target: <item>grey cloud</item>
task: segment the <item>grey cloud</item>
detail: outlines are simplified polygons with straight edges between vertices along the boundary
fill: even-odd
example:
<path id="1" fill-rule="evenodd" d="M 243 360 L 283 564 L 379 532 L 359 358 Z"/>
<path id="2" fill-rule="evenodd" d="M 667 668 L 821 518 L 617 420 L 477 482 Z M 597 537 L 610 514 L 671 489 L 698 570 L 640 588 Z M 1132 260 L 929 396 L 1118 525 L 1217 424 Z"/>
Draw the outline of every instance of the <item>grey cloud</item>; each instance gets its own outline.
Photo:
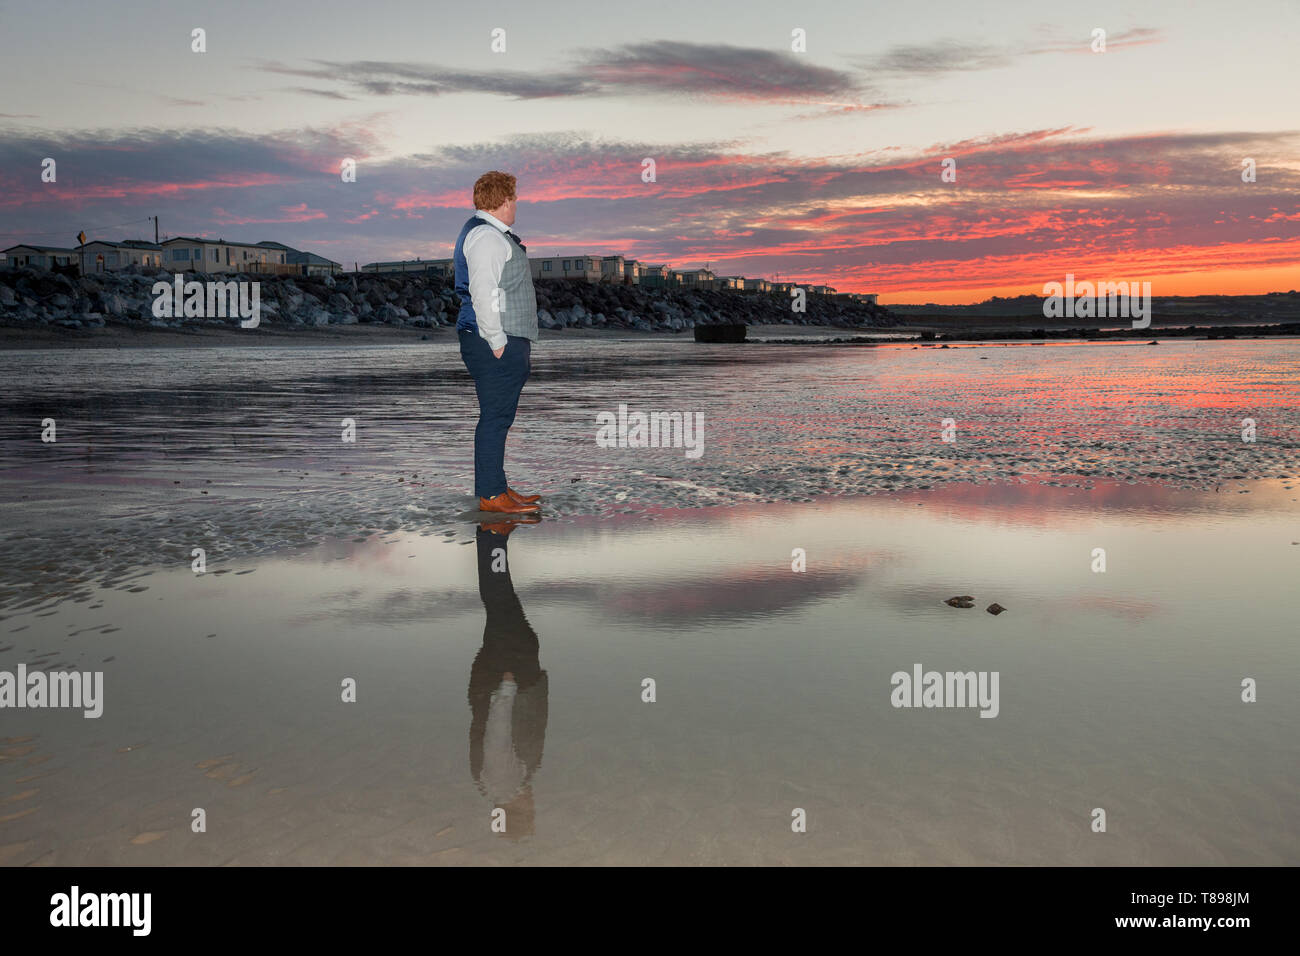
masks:
<path id="1" fill-rule="evenodd" d="M 300 87 L 290 87 L 284 88 L 285 91 L 299 93 L 305 95 L 314 96 L 326 99 L 348 101 L 353 98 L 339 92 L 331 90 L 325 90 L 298 86 Z"/>
<path id="2" fill-rule="evenodd" d="M 981 71 L 1014 65 L 1018 57 L 1058 53 L 1090 52 L 1091 36 L 1087 34 L 1076 37 L 1062 38 L 1058 36 L 1026 47 L 1009 47 L 991 43 L 945 39 L 926 44 L 896 46 L 879 55 L 857 58 L 854 62 L 867 73 L 900 76 L 925 77 L 957 72 Z M 1149 27 L 1139 27 L 1107 34 L 1107 51 L 1157 42 L 1161 39 L 1161 30 Z"/>
<path id="3" fill-rule="evenodd" d="M 939 41 L 933 44 L 896 46 L 881 56 L 862 60 L 864 68 L 877 73 L 916 75 L 931 75 L 950 72 L 992 69 L 1011 64 L 1012 58 L 1007 53 L 991 46 L 953 41 Z"/>
<path id="4" fill-rule="evenodd" d="M 779 102 L 815 100 L 830 97 L 853 99 L 867 92 L 860 76 L 807 62 L 795 54 L 718 44 L 696 44 L 673 41 L 657 41 L 629 45 L 610 51 L 579 51 L 573 56 L 576 67 L 534 72 L 446 70 L 431 64 L 379 61 L 313 61 L 309 67 L 263 61 L 259 68 L 268 72 L 339 83 L 356 91 L 379 96 L 481 93 L 525 99 L 570 96 L 630 94 L 664 94 Z"/>

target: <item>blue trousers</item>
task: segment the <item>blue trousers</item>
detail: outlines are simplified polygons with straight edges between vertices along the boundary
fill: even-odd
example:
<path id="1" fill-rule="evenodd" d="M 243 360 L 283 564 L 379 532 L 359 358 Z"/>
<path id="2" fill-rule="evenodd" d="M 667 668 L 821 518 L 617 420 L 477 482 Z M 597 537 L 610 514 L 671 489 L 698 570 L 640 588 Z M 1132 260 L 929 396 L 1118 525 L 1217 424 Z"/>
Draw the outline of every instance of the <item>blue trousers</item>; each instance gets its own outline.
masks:
<path id="1" fill-rule="evenodd" d="M 486 498 L 494 497 L 507 491 L 507 481 L 504 469 L 504 452 L 507 433 L 514 421 L 521 391 L 531 371 L 531 341 L 525 337 L 509 336 L 501 358 L 495 357 L 488 343 L 474 329 L 461 329 L 458 333 L 462 358 L 474 382 L 479 406 L 479 416 L 475 431 L 474 471 L 476 496 Z"/>

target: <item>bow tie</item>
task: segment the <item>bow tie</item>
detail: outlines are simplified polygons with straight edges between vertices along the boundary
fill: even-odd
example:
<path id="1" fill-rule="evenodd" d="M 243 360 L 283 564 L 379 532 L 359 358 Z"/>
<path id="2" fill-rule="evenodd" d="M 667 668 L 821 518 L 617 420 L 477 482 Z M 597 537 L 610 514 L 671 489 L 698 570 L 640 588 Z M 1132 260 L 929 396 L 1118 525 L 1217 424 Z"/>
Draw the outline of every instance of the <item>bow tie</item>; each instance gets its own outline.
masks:
<path id="1" fill-rule="evenodd" d="M 516 242 L 523 251 L 526 251 L 526 246 L 522 242 L 519 237 L 510 230 L 506 230 L 505 234 Z"/>

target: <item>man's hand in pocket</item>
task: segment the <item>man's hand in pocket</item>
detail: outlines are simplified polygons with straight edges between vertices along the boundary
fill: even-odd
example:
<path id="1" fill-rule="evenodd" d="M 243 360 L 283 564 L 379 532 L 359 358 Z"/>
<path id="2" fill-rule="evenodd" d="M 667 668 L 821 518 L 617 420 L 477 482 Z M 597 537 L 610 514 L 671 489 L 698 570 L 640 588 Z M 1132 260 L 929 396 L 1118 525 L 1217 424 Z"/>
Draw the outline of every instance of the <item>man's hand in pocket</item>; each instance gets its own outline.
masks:
<path id="1" fill-rule="evenodd" d="M 501 358 L 505 350 L 505 346 L 500 347 L 502 348 L 492 350 L 494 355 L 494 356 L 499 359 Z"/>

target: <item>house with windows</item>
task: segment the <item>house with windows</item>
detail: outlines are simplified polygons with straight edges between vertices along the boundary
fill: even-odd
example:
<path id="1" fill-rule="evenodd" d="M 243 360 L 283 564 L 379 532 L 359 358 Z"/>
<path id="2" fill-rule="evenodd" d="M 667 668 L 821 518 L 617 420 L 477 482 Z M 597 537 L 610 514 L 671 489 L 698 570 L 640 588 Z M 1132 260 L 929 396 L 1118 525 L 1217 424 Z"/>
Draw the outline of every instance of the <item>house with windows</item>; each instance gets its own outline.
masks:
<path id="1" fill-rule="evenodd" d="M 211 273 L 236 273 L 291 274 L 296 270 L 288 263 L 286 251 L 257 244 L 228 241 L 222 238 L 214 239 L 181 236 L 162 241 L 162 266 L 172 272 L 187 270 Z"/>
<path id="2" fill-rule="evenodd" d="M 126 265 L 135 264 L 158 266 L 162 266 L 162 248 L 160 243 L 139 239 L 121 241 L 123 259 L 131 259 Z"/>
<path id="3" fill-rule="evenodd" d="M 644 271 L 644 265 L 637 260 L 618 255 L 602 256 L 602 281 L 630 285 L 639 285 Z"/>
<path id="4" fill-rule="evenodd" d="M 277 254 L 283 253 L 284 261 L 289 264 L 291 257 L 297 250 L 282 243 L 266 240 L 256 242 L 256 246 Z"/>
<path id="5" fill-rule="evenodd" d="M 4 249 L 4 258 L 0 265 L 7 269 L 18 269 L 29 265 L 48 269 L 56 265 L 64 266 L 79 263 L 79 250 L 75 248 L 56 247 L 25 244 L 21 244 Z"/>
<path id="6" fill-rule="evenodd" d="M 745 281 L 744 276 L 734 275 L 732 276 L 722 276 L 717 278 L 715 287 L 722 290 L 743 291 L 745 287 Z"/>
<path id="7" fill-rule="evenodd" d="M 260 247 L 285 253 L 287 264 L 296 267 L 293 274 L 308 275 L 332 275 L 342 271 L 342 265 L 319 255 L 298 250 L 278 242 L 264 240 L 257 243 Z"/>
<path id="8" fill-rule="evenodd" d="M 716 274 L 707 269 L 682 270 L 677 273 L 679 285 L 684 288 L 704 290 L 718 288 Z"/>
<path id="9" fill-rule="evenodd" d="M 590 255 L 576 255 L 572 256 L 560 256 L 528 258 L 533 279 L 574 279 L 595 283 L 601 281 L 603 273 L 602 257 Z"/>
<path id="10" fill-rule="evenodd" d="M 343 266 L 339 263 L 314 253 L 297 250 L 290 250 L 288 257 L 289 264 L 298 268 L 301 275 L 333 275 L 343 271 Z"/>
<path id="11" fill-rule="evenodd" d="M 134 264 L 146 266 L 162 266 L 162 250 L 159 244 L 143 240 L 110 241 L 106 240 L 92 240 L 82 247 L 84 253 L 82 260 L 84 274 L 99 273 L 121 269 Z"/>
<path id="12" fill-rule="evenodd" d="M 743 288 L 745 291 L 765 293 L 772 291 L 771 284 L 768 280 L 761 278 L 745 278 L 743 281 Z"/>
<path id="13" fill-rule="evenodd" d="M 658 265 L 645 264 L 643 268 L 640 284 L 647 287 L 672 288 L 679 286 L 677 273 L 666 264 Z"/>
<path id="14" fill-rule="evenodd" d="M 618 284 L 631 284 L 628 278 L 628 260 L 620 255 L 602 256 L 601 263 L 601 281 Z"/>
<path id="15" fill-rule="evenodd" d="M 428 260 L 421 259 L 394 261 L 373 262 L 362 265 L 360 269 L 364 272 L 378 272 L 387 273 L 394 272 L 405 273 L 409 272 L 424 273 L 450 278 L 454 276 L 454 262 L 452 258 Z"/>

